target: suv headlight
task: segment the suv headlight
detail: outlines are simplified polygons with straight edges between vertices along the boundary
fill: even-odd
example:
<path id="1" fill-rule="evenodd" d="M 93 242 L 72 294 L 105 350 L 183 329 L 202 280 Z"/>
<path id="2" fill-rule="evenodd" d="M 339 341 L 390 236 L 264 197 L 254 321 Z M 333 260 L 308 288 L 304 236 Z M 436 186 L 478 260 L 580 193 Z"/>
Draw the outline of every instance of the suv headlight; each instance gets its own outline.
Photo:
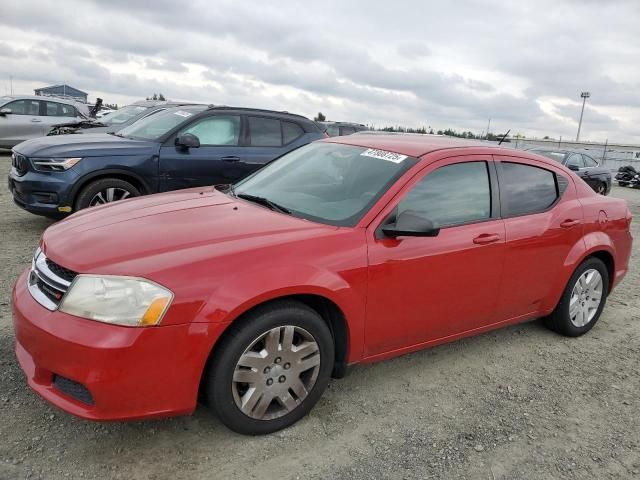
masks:
<path id="1" fill-rule="evenodd" d="M 33 158 L 31 159 L 34 166 L 35 170 L 40 171 L 44 171 L 48 172 L 55 171 L 65 171 L 72 167 L 83 159 L 78 157 L 74 157 L 72 158 Z"/>
<path id="2" fill-rule="evenodd" d="M 85 275 L 81 274 L 75 278 L 69 290 L 64 297 L 58 309 L 65 313 L 93 320 L 114 324 L 129 326 L 153 326 L 159 323 L 169 306 L 173 298 L 173 293 L 167 289 L 151 281 L 139 278 L 129 277 Z"/>

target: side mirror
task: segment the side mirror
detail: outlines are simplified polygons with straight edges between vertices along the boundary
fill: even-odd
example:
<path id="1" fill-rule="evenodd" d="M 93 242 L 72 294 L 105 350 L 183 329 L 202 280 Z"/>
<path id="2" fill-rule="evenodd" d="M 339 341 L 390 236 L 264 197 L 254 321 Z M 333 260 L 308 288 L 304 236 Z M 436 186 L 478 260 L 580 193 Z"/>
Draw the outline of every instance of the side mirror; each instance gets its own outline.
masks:
<path id="1" fill-rule="evenodd" d="M 579 166 L 575 164 L 570 164 L 566 166 L 573 171 L 579 171 Z"/>
<path id="2" fill-rule="evenodd" d="M 440 228 L 432 221 L 422 217 L 410 211 L 405 211 L 397 216 L 395 223 L 390 224 L 383 226 L 382 231 L 385 236 L 393 238 L 401 236 L 426 237 L 434 237 L 439 234 Z"/>
<path id="3" fill-rule="evenodd" d="M 176 147 L 181 147 L 185 149 L 196 148 L 200 147 L 200 142 L 198 137 L 190 133 L 185 133 L 176 138 L 175 143 Z"/>
<path id="4" fill-rule="evenodd" d="M 12 110 L 9 108 L 3 108 L 1 109 L 0 110 L 0 116 L 4 116 L 12 113 Z"/>

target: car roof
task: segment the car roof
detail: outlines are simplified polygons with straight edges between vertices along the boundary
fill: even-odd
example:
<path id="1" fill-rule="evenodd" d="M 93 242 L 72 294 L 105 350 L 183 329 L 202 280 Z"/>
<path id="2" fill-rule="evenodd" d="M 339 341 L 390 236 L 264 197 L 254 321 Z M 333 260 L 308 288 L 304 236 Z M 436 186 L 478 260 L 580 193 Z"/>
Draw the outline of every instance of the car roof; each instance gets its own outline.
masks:
<path id="1" fill-rule="evenodd" d="M 318 123 L 328 126 L 334 125 L 332 126 L 350 126 L 365 127 L 366 129 L 366 125 L 358 123 L 353 122 L 335 121 L 323 121 Z"/>
<path id="2" fill-rule="evenodd" d="M 132 105 L 135 106 L 144 106 L 148 107 L 163 106 L 172 107 L 170 106 L 191 105 L 204 105 L 194 102 L 185 102 L 171 101 L 149 100 L 140 100 L 142 101 L 137 101 L 131 104 L 125 105 L 128 106 Z"/>
<path id="3" fill-rule="evenodd" d="M 458 148 L 483 148 L 483 149 L 506 152 L 514 152 L 514 149 L 506 147 L 500 147 L 486 142 L 463 139 L 453 137 L 424 134 L 417 134 L 400 133 L 396 134 L 353 135 L 323 139 L 322 142 L 337 143 L 391 151 L 397 153 L 414 157 L 419 157 L 431 152 L 438 150 Z"/>
<path id="4" fill-rule="evenodd" d="M 54 96 L 43 95 L 39 96 L 35 95 L 6 95 L 1 97 L 3 100 L 8 99 L 7 101 L 22 100 L 22 99 L 29 100 L 36 100 L 53 101 L 66 104 L 75 106 L 80 105 L 86 105 L 85 103 L 72 99 Z"/>
<path id="5" fill-rule="evenodd" d="M 301 124 L 306 132 L 322 131 L 318 123 L 304 116 L 286 111 L 282 111 L 245 107 L 237 107 L 221 105 L 209 105 L 208 110 L 236 112 L 245 114 L 254 113 L 261 116 L 265 116 L 277 118 L 281 120 L 289 120 Z"/>

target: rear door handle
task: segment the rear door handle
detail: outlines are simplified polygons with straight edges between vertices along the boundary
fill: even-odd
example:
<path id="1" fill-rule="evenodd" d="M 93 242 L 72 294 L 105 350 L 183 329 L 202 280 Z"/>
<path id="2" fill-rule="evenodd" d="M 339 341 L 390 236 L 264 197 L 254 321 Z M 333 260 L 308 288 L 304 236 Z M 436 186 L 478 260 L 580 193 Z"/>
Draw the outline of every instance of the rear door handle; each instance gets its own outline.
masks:
<path id="1" fill-rule="evenodd" d="M 236 162 L 240 161 L 240 158 L 236 156 L 224 156 L 226 157 L 222 157 L 221 160 L 227 162 Z"/>
<path id="2" fill-rule="evenodd" d="M 481 245 L 489 244 L 497 242 L 500 240 L 500 235 L 496 234 L 481 234 L 473 239 L 473 243 Z"/>
<path id="3" fill-rule="evenodd" d="M 560 226 L 563 228 L 570 228 L 574 226 L 578 225 L 582 222 L 579 220 L 567 219 L 560 223 Z"/>

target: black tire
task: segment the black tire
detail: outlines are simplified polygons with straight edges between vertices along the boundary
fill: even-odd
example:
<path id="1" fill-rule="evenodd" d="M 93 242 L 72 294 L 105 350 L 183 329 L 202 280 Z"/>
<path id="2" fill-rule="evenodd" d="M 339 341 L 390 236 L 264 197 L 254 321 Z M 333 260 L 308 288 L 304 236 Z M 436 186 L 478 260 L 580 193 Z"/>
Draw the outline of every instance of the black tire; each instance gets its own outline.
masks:
<path id="1" fill-rule="evenodd" d="M 316 311 L 299 302 L 286 300 L 272 303 L 258 308 L 233 324 L 225 334 L 210 361 L 205 377 L 204 388 L 206 401 L 225 425 L 232 430 L 242 434 L 255 435 L 271 433 L 290 426 L 305 416 L 320 398 L 328 383 L 334 364 L 334 343 L 331 332 L 327 324 Z M 280 417 L 266 420 L 252 418 L 241 411 L 234 400 L 233 385 L 233 375 L 240 357 L 258 337 L 274 328 L 289 325 L 302 328 L 312 336 L 318 346 L 320 354 L 320 364 L 317 377 L 306 397 L 292 410 Z"/>
<path id="2" fill-rule="evenodd" d="M 569 280 L 558 304 L 552 314 L 545 318 L 545 325 L 550 329 L 560 334 L 570 337 L 578 337 L 588 332 L 597 322 L 605 306 L 609 287 L 609 278 L 608 271 L 604 263 L 600 259 L 593 257 L 589 257 L 577 268 Z M 598 271 L 602 278 L 602 298 L 594 316 L 585 326 L 576 326 L 571 320 L 569 312 L 569 305 L 574 286 L 583 273 L 590 269 L 594 269 Z"/>
<path id="3" fill-rule="evenodd" d="M 607 194 L 607 185 L 605 182 L 601 182 L 597 185 L 596 189 L 596 193 L 606 196 Z"/>
<path id="4" fill-rule="evenodd" d="M 127 198 L 133 198 L 141 195 L 140 191 L 133 185 L 127 181 L 115 178 L 104 178 L 91 182 L 82 189 L 75 200 L 75 210 L 77 211 L 92 206 L 91 203 L 95 196 L 101 192 L 111 188 L 122 190 L 128 192 Z"/>
<path id="5" fill-rule="evenodd" d="M 619 186 L 624 187 L 626 187 L 630 184 L 627 182 L 618 182 Z"/>

